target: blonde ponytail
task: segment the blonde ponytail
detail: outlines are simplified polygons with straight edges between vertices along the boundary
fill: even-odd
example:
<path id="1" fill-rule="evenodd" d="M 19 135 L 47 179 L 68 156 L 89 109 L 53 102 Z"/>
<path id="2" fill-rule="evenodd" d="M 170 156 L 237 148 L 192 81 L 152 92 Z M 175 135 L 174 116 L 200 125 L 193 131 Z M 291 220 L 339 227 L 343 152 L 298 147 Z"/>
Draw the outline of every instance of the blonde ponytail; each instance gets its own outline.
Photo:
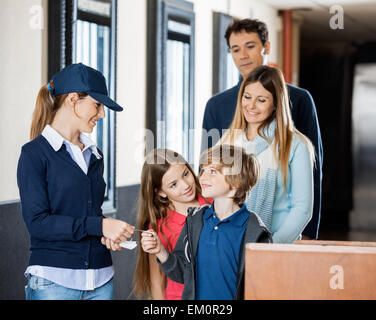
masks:
<path id="1" fill-rule="evenodd" d="M 38 94 L 35 107 L 33 114 L 32 122 L 30 132 L 30 138 L 31 140 L 35 138 L 41 134 L 43 130 L 46 125 L 51 123 L 54 114 L 53 109 L 54 101 L 46 84 L 41 88 Z"/>

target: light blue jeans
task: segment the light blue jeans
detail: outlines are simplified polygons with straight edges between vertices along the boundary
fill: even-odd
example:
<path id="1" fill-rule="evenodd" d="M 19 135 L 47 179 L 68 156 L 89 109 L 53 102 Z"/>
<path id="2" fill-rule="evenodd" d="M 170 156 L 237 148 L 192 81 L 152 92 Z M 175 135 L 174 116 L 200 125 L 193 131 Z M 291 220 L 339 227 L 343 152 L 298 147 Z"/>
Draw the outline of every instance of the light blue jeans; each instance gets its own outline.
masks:
<path id="1" fill-rule="evenodd" d="M 113 300 L 113 279 L 112 279 L 102 286 L 93 290 L 86 291 L 67 288 L 59 285 L 53 282 L 37 276 L 33 275 L 28 279 L 28 284 L 25 288 L 26 300 Z"/>

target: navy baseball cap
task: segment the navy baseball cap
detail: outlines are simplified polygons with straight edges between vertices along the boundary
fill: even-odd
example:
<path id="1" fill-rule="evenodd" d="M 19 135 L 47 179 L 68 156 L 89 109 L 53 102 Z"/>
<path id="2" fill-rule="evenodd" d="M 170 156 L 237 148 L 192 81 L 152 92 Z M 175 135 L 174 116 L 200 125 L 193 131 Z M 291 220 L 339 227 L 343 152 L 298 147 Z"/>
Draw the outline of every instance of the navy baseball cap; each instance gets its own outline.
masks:
<path id="1" fill-rule="evenodd" d="M 72 64 L 66 67 L 59 72 L 52 76 L 53 85 L 53 89 L 48 85 L 52 95 L 55 96 L 75 92 L 84 92 L 102 104 L 115 111 L 121 111 L 124 109 L 110 98 L 108 94 L 105 78 L 102 73 L 92 68 L 81 63 L 76 64 Z"/>

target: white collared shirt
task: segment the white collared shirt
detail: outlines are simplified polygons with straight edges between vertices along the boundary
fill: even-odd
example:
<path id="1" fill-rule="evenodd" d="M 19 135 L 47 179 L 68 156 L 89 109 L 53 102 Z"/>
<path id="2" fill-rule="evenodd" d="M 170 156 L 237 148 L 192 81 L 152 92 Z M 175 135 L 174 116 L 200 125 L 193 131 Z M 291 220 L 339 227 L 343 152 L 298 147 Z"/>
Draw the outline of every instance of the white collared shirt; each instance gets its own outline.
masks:
<path id="1" fill-rule="evenodd" d="M 90 153 L 86 151 L 90 148 L 91 152 L 100 160 L 101 156 L 98 151 L 96 143 L 91 140 L 88 136 L 83 133 L 80 133 L 80 140 L 84 145 L 84 149 L 81 151 L 80 147 L 65 139 L 54 129 L 48 124 L 43 131 L 42 134 L 48 141 L 55 151 L 57 151 L 61 148 L 62 144 L 65 144 L 69 153 L 74 161 L 78 164 L 81 169 L 87 174 L 89 161 L 86 161 L 91 158 L 87 156 Z M 86 154 L 86 159 L 84 158 Z"/>

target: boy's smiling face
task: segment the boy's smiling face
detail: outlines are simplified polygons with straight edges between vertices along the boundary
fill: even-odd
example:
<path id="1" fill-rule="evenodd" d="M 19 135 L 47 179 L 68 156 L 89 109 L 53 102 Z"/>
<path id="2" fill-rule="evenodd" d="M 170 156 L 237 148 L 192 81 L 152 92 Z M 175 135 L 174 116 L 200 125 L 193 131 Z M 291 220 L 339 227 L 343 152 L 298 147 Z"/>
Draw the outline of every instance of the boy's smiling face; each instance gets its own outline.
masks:
<path id="1" fill-rule="evenodd" d="M 232 195 L 231 189 L 230 185 L 226 182 L 225 177 L 217 167 L 210 165 L 208 165 L 201 168 L 199 179 L 200 184 L 202 189 L 202 196 L 206 198 L 212 198 L 214 199 L 218 197 L 227 197 Z"/>

